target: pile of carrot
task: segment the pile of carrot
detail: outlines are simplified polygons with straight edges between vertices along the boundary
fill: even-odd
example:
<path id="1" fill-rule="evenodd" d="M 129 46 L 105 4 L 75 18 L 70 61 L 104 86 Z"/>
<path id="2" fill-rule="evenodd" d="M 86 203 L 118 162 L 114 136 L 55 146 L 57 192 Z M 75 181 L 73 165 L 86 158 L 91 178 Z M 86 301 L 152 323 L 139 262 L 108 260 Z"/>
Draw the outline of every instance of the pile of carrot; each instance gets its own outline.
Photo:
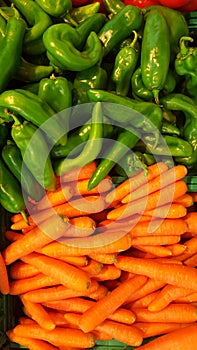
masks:
<path id="1" fill-rule="evenodd" d="M 72 171 L 61 178 L 57 178 L 57 191 L 48 191 L 38 204 L 31 201 L 31 210 L 27 211 L 29 226 L 24 220 L 21 214 L 12 215 L 10 228 L 6 232 L 6 237 L 10 244 L 0 253 L 0 291 L 4 294 L 17 295 L 21 300 L 24 314 L 13 329 L 8 330 L 7 335 L 9 339 L 31 350 L 72 350 L 93 348 L 97 340 L 107 341 L 113 339 L 135 347 L 139 350 L 195 349 L 197 338 L 197 263 L 197 213 L 194 205 L 197 200 L 195 193 L 189 193 L 184 178 L 188 172 L 184 165 L 177 165 L 170 169 L 162 162 L 148 166 L 148 176 L 142 171 L 115 187 L 109 175 L 95 188 L 88 193 L 88 182 L 96 167 L 96 163 L 92 162 L 79 170 Z M 154 340 L 143 345 L 144 339 L 156 336 Z"/>

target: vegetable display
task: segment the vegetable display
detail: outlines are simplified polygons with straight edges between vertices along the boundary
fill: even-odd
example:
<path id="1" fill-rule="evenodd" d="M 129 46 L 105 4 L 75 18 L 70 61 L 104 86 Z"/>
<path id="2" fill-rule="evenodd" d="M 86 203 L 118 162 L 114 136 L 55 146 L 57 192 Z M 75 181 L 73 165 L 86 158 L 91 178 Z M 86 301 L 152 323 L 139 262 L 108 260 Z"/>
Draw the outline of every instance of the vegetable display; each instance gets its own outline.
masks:
<path id="1" fill-rule="evenodd" d="M 23 313 L 11 328 L 5 330 L 8 342 L 15 342 L 32 350 L 74 350 L 105 347 L 108 342 L 118 348 L 145 349 L 176 347 L 180 338 L 189 334 L 191 338 L 190 350 L 195 343 L 197 290 L 196 195 L 187 185 L 197 177 L 197 50 L 194 34 L 187 24 L 187 12 L 197 10 L 195 2 L 179 0 L 171 4 L 163 0 L 144 1 L 120 0 L 87 1 L 81 0 L 47 1 L 43 0 L 0 0 L 0 200 L 1 209 L 9 216 L 10 224 L 3 234 L 7 242 L 0 252 L 0 293 L 18 296 Z"/>

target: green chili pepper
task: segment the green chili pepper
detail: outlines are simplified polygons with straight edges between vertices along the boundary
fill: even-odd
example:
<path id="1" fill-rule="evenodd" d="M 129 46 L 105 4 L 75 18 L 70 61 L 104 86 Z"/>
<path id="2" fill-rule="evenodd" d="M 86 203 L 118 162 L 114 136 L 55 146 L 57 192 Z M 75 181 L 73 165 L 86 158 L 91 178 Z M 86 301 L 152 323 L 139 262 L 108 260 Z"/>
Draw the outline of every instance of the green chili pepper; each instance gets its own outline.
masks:
<path id="1" fill-rule="evenodd" d="M 26 54 L 40 54 L 45 51 L 45 48 L 42 43 L 42 38 L 43 34 L 48 27 L 52 25 L 52 21 L 50 17 L 35 1 L 31 0 L 12 0 L 12 2 L 24 17 L 30 27 L 25 34 L 24 38 L 24 42 L 23 49 Z M 36 53 L 32 49 L 31 44 L 35 42 L 35 48 L 37 45 L 37 49 Z M 36 44 L 40 43 L 40 45 Z"/>
<path id="2" fill-rule="evenodd" d="M 181 12 L 166 6 L 156 5 L 152 5 L 142 9 L 143 14 L 144 12 L 145 18 L 148 14 L 150 10 L 151 12 L 154 8 L 158 10 L 162 13 L 166 20 L 169 28 L 170 34 L 169 41 L 170 39 L 170 47 L 171 63 L 173 63 L 177 53 L 179 52 L 179 41 L 182 36 L 188 36 L 189 34 L 189 29 L 184 14 Z M 172 25 L 172 23 L 176 24 L 177 25 Z"/>
<path id="3" fill-rule="evenodd" d="M 163 119 L 162 124 L 162 126 L 161 130 L 162 134 L 174 135 L 179 136 L 181 135 L 181 132 L 179 128 L 175 125 L 164 119 Z"/>
<path id="4" fill-rule="evenodd" d="M 186 90 L 190 96 L 196 97 L 197 81 L 197 48 L 195 47 L 186 47 L 186 42 L 192 42 L 195 40 L 191 37 L 182 36 L 180 40 L 180 49 L 179 53 L 178 53 L 174 63 L 176 73 L 181 76 L 185 76 L 185 84 Z"/>
<path id="5" fill-rule="evenodd" d="M 124 157 L 120 159 L 119 163 L 115 165 L 114 170 L 118 175 L 123 176 L 129 177 L 133 176 L 137 173 L 143 169 L 146 175 L 147 173 L 147 164 L 146 166 L 144 155 L 140 152 L 136 151 L 136 152 L 131 151 L 133 152 L 128 152 Z"/>
<path id="6" fill-rule="evenodd" d="M 3 160 L 0 157 L 0 203 L 5 210 L 12 213 L 18 213 L 20 212 L 27 223 L 27 220 L 25 212 L 25 205 L 22 193 L 19 182 L 17 180 L 14 176 L 8 169 Z"/>
<path id="7" fill-rule="evenodd" d="M 49 66 L 40 65 L 36 65 L 26 61 L 22 56 L 21 58 L 21 62 L 19 67 L 15 75 L 15 79 L 28 83 L 40 81 L 43 78 L 47 77 L 52 73 L 54 69 L 52 66 L 48 65 Z"/>
<path id="8" fill-rule="evenodd" d="M 42 129 L 45 133 L 49 141 L 54 143 L 58 143 L 65 144 L 66 142 L 66 137 L 62 135 L 62 131 L 63 127 L 62 123 L 59 123 L 58 118 L 54 117 L 52 120 L 51 117 L 55 115 L 55 111 L 52 110 L 49 105 L 43 102 L 38 96 L 27 90 L 21 89 L 16 89 L 14 90 L 7 90 L 3 92 L 0 96 L 0 107 L 7 108 L 8 110 L 21 116 L 25 119 L 31 122 Z"/>
<path id="9" fill-rule="evenodd" d="M 11 135 L 14 141 L 20 150 L 24 163 L 40 185 L 44 188 L 50 190 L 54 190 L 56 187 L 56 181 L 52 166 L 51 160 L 49 154 L 50 150 L 41 131 L 35 125 L 30 122 L 26 121 L 20 123 L 18 119 L 14 117 L 15 122 L 12 126 Z"/>
<path id="10" fill-rule="evenodd" d="M 66 12 L 70 10 L 72 6 L 72 1 L 70 0 L 35 0 L 35 1 L 43 10 L 45 12 L 49 15 L 54 17 L 58 17 L 62 15 Z"/>
<path id="11" fill-rule="evenodd" d="M 17 11 L 15 11 L 15 15 L 10 17 L 7 20 L 6 33 L 1 41 L 0 46 L 0 50 L 1 54 L 0 57 L 0 77 L 1 75 L 0 84 L 0 92 L 2 92 L 7 86 L 9 82 L 13 77 L 16 73 L 20 64 L 21 55 L 22 51 L 23 39 L 25 33 L 26 27 L 24 20 L 20 18 Z"/>
<path id="12" fill-rule="evenodd" d="M 124 2 L 123 2 L 120 0 L 103 0 L 103 4 L 106 10 L 109 14 L 115 15 L 122 10 L 125 6 Z"/>
<path id="13" fill-rule="evenodd" d="M 154 132 L 156 143 L 158 138 L 161 127 L 163 117 L 161 108 L 156 104 L 151 102 L 137 101 L 133 99 L 126 97 L 119 96 L 113 93 L 103 90 L 90 90 L 88 91 L 88 95 L 91 102 L 96 102 L 100 101 L 104 102 L 108 102 L 103 105 L 104 114 L 111 119 L 123 125 L 129 125 L 134 127 L 140 129 L 145 132 Z M 120 105 L 117 109 L 117 104 Z"/>
<path id="14" fill-rule="evenodd" d="M 93 2 L 95 3 L 90 3 L 86 5 L 75 7 L 71 8 L 69 12 L 69 14 L 72 18 L 73 19 L 78 23 L 76 24 L 80 24 L 90 17 L 99 12 L 100 6 L 100 2 Z"/>
<path id="15" fill-rule="evenodd" d="M 7 124 L 5 123 L 0 123 L 0 148 L 2 148 L 5 144 L 7 140 L 7 139 L 9 136 L 9 128 Z"/>
<path id="16" fill-rule="evenodd" d="M 6 32 L 6 21 L 2 15 L 0 13 L 0 45 L 2 40 L 5 36 Z"/>
<path id="17" fill-rule="evenodd" d="M 138 52 L 135 47 L 138 37 L 137 31 L 133 31 L 134 35 L 134 38 L 131 44 L 128 46 L 123 47 L 118 53 L 115 59 L 114 68 L 112 74 L 112 80 L 115 84 L 115 89 L 116 93 L 122 96 L 127 96 L 129 91 L 130 84 L 130 80 L 135 69 L 138 61 L 138 56 L 139 58 Z"/>
<path id="18" fill-rule="evenodd" d="M 165 108 L 162 108 L 163 120 L 165 120 L 170 123 L 172 124 L 176 124 L 177 118 L 177 117 L 172 111 Z"/>
<path id="19" fill-rule="evenodd" d="M 105 23 L 101 29 L 98 34 L 99 38 L 103 44 L 104 48 L 104 56 L 106 56 L 115 46 L 119 44 L 125 39 L 131 35 L 133 30 L 138 31 L 141 27 L 143 23 L 143 16 L 140 9 L 137 6 L 127 5 L 109 20 Z"/>
<path id="20" fill-rule="evenodd" d="M 183 128 L 183 136 L 185 140 L 189 142 L 189 144 L 193 147 L 193 151 L 191 155 L 187 157 L 181 157 L 177 160 L 185 165 L 190 169 L 195 168 L 197 163 L 197 107 L 192 98 L 180 93 L 173 93 L 166 96 L 161 99 L 161 102 L 164 107 L 170 110 L 177 111 L 183 111 L 185 118 L 185 122 Z"/>
<path id="21" fill-rule="evenodd" d="M 77 104 L 88 103 L 89 99 L 87 93 L 88 89 L 105 89 L 107 88 L 107 84 L 108 78 L 106 70 L 99 66 L 100 65 L 96 65 L 86 70 L 85 70 L 77 72 L 73 83 L 73 105 Z"/>
<path id="22" fill-rule="evenodd" d="M 148 13 L 145 24 L 143 33 L 141 49 L 141 68 L 142 80 L 146 88 L 152 91 L 154 96 L 155 102 L 159 104 L 159 92 L 163 89 L 166 80 L 170 62 L 170 52 L 169 29 L 165 18 L 159 10 L 153 9 Z"/>
<path id="23" fill-rule="evenodd" d="M 79 51 L 78 47 L 81 45 L 81 41 L 80 34 L 73 28 L 69 24 L 63 23 L 59 23 L 51 26 L 45 31 L 43 37 L 43 41 L 47 51 L 47 55 L 49 59 L 55 66 L 68 70 L 75 71 L 79 71 L 87 69 L 93 66 L 99 62 L 102 58 L 103 53 L 103 49 L 100 40 L 95 32 L 91 32 L 88 37 L 83 51 Z"/>
<path id="24" fill-rule="evenodd" d="M 17 179 L 23 188 L 27 195 L 34 199 L 34 200 L 38 201 L 43 197 L 44 193 L 43 189 L 33 176 L 31 172 L 28 169 L 23 163 L 23 161 L 21 153 L 19 149 L 14 142 L 10 141 L 7 141 L 7 144 L 3 147 L 2 152 L 2 157 L 5 163 L 11 172 Z"/>
<path id="25" fill-rule="evenodd" d="M 91 129 L 89 135 L 89 137 L 82 151 L 77 157 L 73 158 L 66 158 L 61 160 L 54 163 L 54 167 L 56 175 L 60 175 L 67 172 L 68 171 L 75 168 L 81 167 L 96 159 L 100 152 L 102 147 L 103 129 L 103 113 L 101 103 L 97 102 L 94 106 L 92 112 L 91 125 Z"/>
<path id="26" fill-rule="evenodd" d="M 148 166 L 153 164 L 156 163 L 155 157 L 152 155 L 147 153 L 143 153 L 143 158 L 146 165 Z"/>
<path id="27" fill-rule="evenodd" d="M 88 183 L 88 190 L 92 189 L 100 183 L 100 181 L 104 179 L 112 169 L 115 165 L 128 152 L 128 148 L 132 149 L 136 144 L 139 139 L 139 137 L 138 133 L 134 131 L 134 132 L 128 130 L 124 130 L 119 134 L 116 141 L 111 146 L 104 154 L 102 159 L 91 177 Z"/>

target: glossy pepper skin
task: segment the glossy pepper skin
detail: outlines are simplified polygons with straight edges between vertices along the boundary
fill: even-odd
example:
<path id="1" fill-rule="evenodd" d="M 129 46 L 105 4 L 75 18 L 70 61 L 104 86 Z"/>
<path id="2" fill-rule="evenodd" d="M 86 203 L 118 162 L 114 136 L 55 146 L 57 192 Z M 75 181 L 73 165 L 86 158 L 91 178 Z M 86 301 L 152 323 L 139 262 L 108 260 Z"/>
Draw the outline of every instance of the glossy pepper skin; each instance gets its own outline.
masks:
<path id="1" fill-rule="evenodd" d="M 6 21 L 2 15 L 0 13 L 0 44 L 5 35 L 6 31 Z"/>
<path id="2" fill-rule="evenodd" d="M 78 72 L 76 72 L 75 78 L 73 84 L 73 105 L 77 104 L 86 103 L 90 102 L 88 97 L 87 92 L 90 89 L 106 89 L 107 87 L 108 76 L 106 70 L 98 65 L 96 65 L 88 69 Z"/>
<path id="3" fill-rule="evenodd" d="M 25 121 L 21 124 L 15 116 L 15 121 L 12 126 L 11 135 L 14 141 L 20 150 L 23 160 L 26 166 L 38 182 L 44 189 L 53 190 L 56 188 L 56 181 L 52 166 L 51 160 L 49 154 L 49 148 L 45 139 L 41 131 L 34 125 L 31 122 Z"/>
<path id="4" fill-rule="evenodd" d="M 116 164 L 115 169 L 114 167 L 115 172 L 121 176 L 129 177 L 133 176 L 137 173 L 142 170 L 144 170 L 145 174 L 147 174 L 147 167 L 144 155 L 140 152 L 136 151 L 130 151 L 122 158 L 120 160 L 118 164 Z"/>
<path id="5" fill-rule="evenodd" d="M 121 11 L 126 5 L 120 0 L 103 0 L 103 4 L 106 10 L 109 14 L 114 15 Z"/>
<path id="6" fill-rule="evenodd" d="M 56 143 L 60 142 L 62 144 L 66 144 L 66 139 L 62 135 L 62 125 L 58 122 L 58 118 L 50 119 L 55 115 L 55 111 L 51 109 L 51 107 L 45 103 L 35 94 L 27 90 L 21 89 L 17 89 L 13 90 L 7 90 L 3 92 L 0 96 L 0 107 L 6 108 L 10 111 L 15 113 L 19 115 L 25 119 L 31 122 L 42 129 L 45 133 L 49 142 Z"/>
<path id="7" fill-rule="evenodd" d="M 122 9 L 109 20 L 105 23 L 101 29 L 98 34 L 99 38 L 103 44 L 104 48 L 104 56 L 108 55 L 114 47 L 121 43 L 125 39 L 131 35 L 133 30 L 138 31 L 141 27 L 143 23 L 143 16 L 139 8 L 134 6 L 128 5 Z"/>
<path id="8" fill-rule="evenodd" d="M 72 1 L 70 0 L 36 0 L 36 3 L 49 15 L 54 17 L 58 17 L 62 15 L 66 12 L 70 10 L 72 7 Z"/>
<path id="9" fill-rule="evenodd" d="M 23 39 L 25 34 L 26 28 L 26 24 L 24 20 L 20 17 L 17 11 L 15 11 L 15 15 L 8 18 L 7 21 L 6 32 L 0 43 L 0 53 L 1 51 L 0 60 L 0 92 L 5 90 L 9 82 L 14 76 L 19 68 L 21 57 L 23 43 Z"/>
<path id="10" fill-rule="evenodd" d="M 123 96 L 127 96 L 129 91 L 130 85 L 130 80 L 137 65 L 139 55 L 138 52 L 137 48 L 135 47 L 138 37 L 137 31 L 133 31 L 134 37 L 132 43 L 128 46 L 123 47 L 118 53 L 115 58 L 114 68 L 112 74 L 112 80 L 115 84 L 115 90 L 117 94 Z"/>
<path id="11" fill-rule="evenodd" d="M 0 203 L 5 210 L 12 213 L 18 213 L 20 212 L 23 216 L 25 219 L 25 204 L 20 186 L 19 182 L 17 180 L 14 176 L 8 169 L 1 157 L 0 158 Z"/>
<path id="12" fill-rule="evenodd" d="M 169 95 L 162 98 L 161 101 L 162 105 L 166 108 L 173 111 L 182 111 L 185 116 L 185 122 L 183 128 L 183 138 L 193 147 L 193 151 L 191 155 L 187 157 L 178 157 L 177 162 L 184 164 L 188 167 L 190 173 L 195 172 L 197 167 L 197 133 L 197 107 L 192 98 L 180 93 L 174 93 Z"/>
<path id="13" fill-rule="evenodd" d="M 96 159 L 100 152 L 102 147 L 103 137 L 103 114 L 102 107 L 100 102 L 93 105 L 92 111 L 91 124 L 91 128 L 88 139 L 83 148 L 80 154 L 74 158 L 69 158 L 61 159 L 55 162 L 54 165 L 55 172 L 58 176 L 63 174 L 70 170 L 81 167 Z"/>
<path id="14" fill-rule="evenodd" d="M 24 37 L 24 41 L 23 50 L 26 54 L 33 55 L 40 54 L 46 51 L 42 41 L 42 36 L 44 32 L 48 27 L 52 25 L 52 21 L 50 17 L 35 1 L 31 0 L 13 0 L 12 2 L 24 17 L 30 27 L 26 32 Z"/>
<path id="15" fill-rule="evenodd" d="M 161 12 L 157 9 L 153 9 L 148 13 L 146 20 L 143 33 L 141 49 L 141 68 L 142 80 L 147 89 L 152 90 L 156 103 L 159 103 L 159 93 L 164 87 L 168 72 L 170 63 L 170 40 L 169 29 L 165 18 Z"/>
<path id="16" fill-rule="evenodd" d="M 54 69 L 52 66 L 48 65 L 37 65 L 27 61 L 22 57 L 21 56 L 21 61 L 18 69 L 15 75 L 15 79 L 28 83 L 31 83 L 39 81 L 42 79 L 51 75 Z"/>
<path id="17" fill-rule="evenodd" d="M 33 176 L 31 173 L 23 163 L 23 161 L 21 153 L 19 149 L 14 142 L 10 141 L 7 141 L 7 144 L 3 146 L 2 153 L 2 157 L 5 163 L 10 171 L 16 178 L 19 182 L 28 196 L 29 196 L 35 200 L 38 201 L 43 197 L 44 193 L 43 189 Z"/>
<path id="18" fill-rule="evenodd" d="M 47 55 L 51 63 L 60 68 L 64 70 L 79 71 L 87 69 L 93 66 L 99 62 L 102 58 L 103 54 L 103 49 L 100 41 L 96 33 L 92 31 L 88 36 L 86 42 L 84 49 L 80 50 L 79 48 L 81 44 L 81 37 L 79 33 L 73 28 L 69 24 L 63 23 L 59 23 L 51 26 L 44 32 L 43 39 L 44 44 L 47 51 Z"/>
<path id="19" fill-rule="evenodd" d="M 185 84 L 186 90 L 191 96 L 196 97 L 197 81 L 197 48 L 195 47 L 190 47 L 186 46 L 186 43 L 191 42 L 193 42 L 193 38 L 182 36 L 180 40 L 180 50 L 178 54 L 174 63 L 176 73 L 181 76 L 185 76 Z"/>
<path id="20" fill-rule="evenodd" d="M 83 6 L 74 7 L 70 9 L 69 14 L 69 15 L 73 20 L 77 22 L 77 24 L 81 24 L 83 22 L 88 18 L 92 16 L 98 12 L 99 12 L 100 6 L 100 2 L 96 2 L 94 3 L 90 3 Z"/>

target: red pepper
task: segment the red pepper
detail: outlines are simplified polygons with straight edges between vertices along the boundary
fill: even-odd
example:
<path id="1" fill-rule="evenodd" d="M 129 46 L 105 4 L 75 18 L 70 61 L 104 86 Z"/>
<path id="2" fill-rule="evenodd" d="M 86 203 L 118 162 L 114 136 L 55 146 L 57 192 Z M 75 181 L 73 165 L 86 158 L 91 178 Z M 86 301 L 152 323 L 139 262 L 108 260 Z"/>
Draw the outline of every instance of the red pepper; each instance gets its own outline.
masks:
<path id="1" fill-rule="evenodd" d="M 179 8 L 179 11 L 186 12 L 188 12 L 197 11 L 197 0 L 190 0 L 187 4 Z"/>
<path id="2" fill-rule="evenodd" d="M 160 4 L 167 7 L 176 9 L 181 8 L 181 7 L 187 5 L 189 2 L 193 2 L 193 0 L 172 0 L 174 1 L 170 0 L 159 0 Z"/>
<path id="3" fill-rule="evenodd" d="M 124 0 L 124 3 L 127 5 L 131 5 L 136 6 L 140 8 L 142 8 L 152 5 L 159 4 L 159 0 Z"/>
<path id="4" fill-rule="evenodd" d="M 73 7 L 77 7 L 82 6 L 88 3 L 90 1 L 86 0 L 72 0 L 72 5 Z"/>

